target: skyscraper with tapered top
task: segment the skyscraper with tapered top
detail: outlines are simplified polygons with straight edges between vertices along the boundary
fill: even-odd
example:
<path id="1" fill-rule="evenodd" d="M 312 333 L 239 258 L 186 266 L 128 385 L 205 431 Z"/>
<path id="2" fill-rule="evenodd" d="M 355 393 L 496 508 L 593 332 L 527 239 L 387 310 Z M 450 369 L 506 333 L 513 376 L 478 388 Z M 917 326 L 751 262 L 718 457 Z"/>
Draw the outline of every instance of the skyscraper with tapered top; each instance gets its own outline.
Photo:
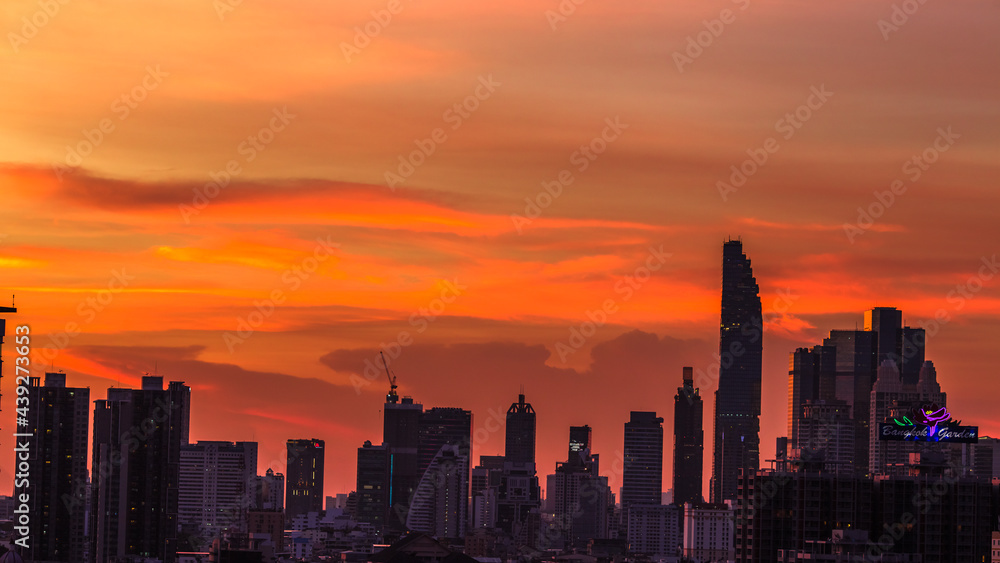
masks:
<path id="1" fill-rule="evenodd" d="M 751 262 L 744 253 L 741 240 L 730 240 L 723 244 L 723 258 L 719 367 L 719 385 L 716 395 L 712 489 L 712 501 L 718 503 L 736 497 L 738 477 L 742 468 L 759 468 L 759 418 L 761 406 L 762 341 L 763 333 L 762 311 L 758 285 L 751 267 Z"/>

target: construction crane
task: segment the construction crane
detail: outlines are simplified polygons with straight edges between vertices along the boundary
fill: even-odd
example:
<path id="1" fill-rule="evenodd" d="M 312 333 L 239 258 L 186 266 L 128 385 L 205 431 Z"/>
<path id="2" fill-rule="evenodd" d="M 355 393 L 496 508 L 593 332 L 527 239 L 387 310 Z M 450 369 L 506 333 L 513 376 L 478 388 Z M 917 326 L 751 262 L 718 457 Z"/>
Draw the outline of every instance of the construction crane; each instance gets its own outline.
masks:
<path id="1" fill-rule="evenodd" d="M 396 378 L 391 372 L 385 359 L 384 352 L 380 350 L 380 353 L 390 385 L 390 391 L 386 397 L 386 403 L 397 403 L 398 401 Z"/>

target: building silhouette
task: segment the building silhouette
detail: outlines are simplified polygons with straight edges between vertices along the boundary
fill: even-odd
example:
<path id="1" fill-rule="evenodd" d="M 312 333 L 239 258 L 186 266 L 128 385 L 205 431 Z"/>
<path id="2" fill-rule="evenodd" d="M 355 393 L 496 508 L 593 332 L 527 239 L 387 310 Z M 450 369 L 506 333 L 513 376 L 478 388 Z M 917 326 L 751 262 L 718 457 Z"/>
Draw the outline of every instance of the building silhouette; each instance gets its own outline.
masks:
<path id="1" fill-rule="evenodd" d="M 626 517 L 629 507 L 634 504 L 656 505 L 661 503 L 662 495 L 663 438 L 662 417 L 657 417 L 655 412 L 647 412 L 631 411 L 629 421 L 624 426 L 624 458 L 621 497 L 620 499 L 622 515 Z"/>
<path id="2" fill-rule="evenodd" d="M 32 438 L 14 437 L 14 453 L 19 463 L 27 461 L 28 471 L 18 471 L 31 477 L 15 480 L 14 498 L 27 493 L 29 500 L 29 516 L 28 549 L 21 554 L 34 561 L 84 562 L 86 550 L 85 538 L 89 409 L 89 388 L 66 388 L 66 375 L 61 373 L 46 373 L 43 387 L 37 377 L 29 378 L 27 424 L 18 428 L 17 433 L 31 434 Z"/>
<path id="3" fill-rule="evenodd" d="M 589 426 L 570 427 L 569 455 L 566 462 L 557 462 L 555 472 L 547 477 L 547 511 L 555 514 L 549 529 L 541 534 L 538 547 L 544 549 L 574 547 L 580 549 L 586 548 L 591 539 L 604 539 L 608 537 L 610 516 L 613 503 L 607 477 L 599 476 L 599 455 L 591 453 L 591 430 Z"/>
<path id="4" fill-rule="evenodd" d="M 693 368 L 683 367 L 683 385 L 679 388 L 674 400 L 674 445 L 673 470 L 673 502 L 679 506 L 686 503 L 699 504 L 704 501 L 702 492 L 703 474 L 703 403 L 698 389 L 693 387 Z"/>
<path id="5" fill-rule="evenodd" d="M 207 549 L 215 537 L 224 533 L 246 533 L 247 513 L 253 503 L 243 501 L 254 497 L 253 487 L 256 477 L 258 444 L 254 442 L 200 441 L 195 444 L 181 445 L 178 518 L 182 530 L 200 540 L 201 549 Z"/>
<path id="6" fill-rule="evenodd" d="M 730 240 L 723 245 L 719 386 L 716 396 L 712 485 L 712 501 L 718 503 L 735 497 L 740 468 L 759 468 L 759 428 L 763 325 L 759 288 L 752 271 L 751 262 L 743 252 L 741 241 Z"/>
<path id="7" fill-rule="evenodd" d="M 171 382 L 165 390 L 161 376 L 143 376 L 141 389 L 108 388 L 107 399 L 94 401 L 93 453 L 92 462 L 92 504 L 90 513 L 91 559 L 98 562 L 134 556 L 172 561 L 178 526 L 178 496 L 181 445 L 187 445 L 190 407 L 190 388 L 181 382 Z"/>
<path id="8" fill-rule="evenodd" d="M 322 511 L 324 474 L 325 441 L 317 439 L 289 439 L 286 445 L 287 456 L 286 471 L 286 489 L 285 510 L 286 522 L 290 522 L 297 516 Z"/>
<path id="9" fill-rule="evenodd" d="M 462 450 L 462 446 L 447 443 L 442 445 L 425 470 L 415 492 L 406 520 L 407 528 L 415 532 L 420 532 L 441 538 L 463 538 L 466 532 L 468 497 L 468 478 L 469 474 L 468 457 Z"/>
<path id="10" fill-rule="evenodd" d="M 877 362 L 879 366 L 887 360 L 893 361 L 899 369 L 903 383 L 909 385 L 914 385 L 918 382 L 919 374 L 925 360 L 925 331 L 921 328 L 904 327 L 902 321 L 902 312 L 893 307 L 876 307 L 864 313 L 864 329 L 875 333 L 878 353 Z"/>
<path id="11" fill-rule="evenodd" d="M 420 478 L 406 517 L 407 529 L 429 532 L 429 527 L 460 535 L 447 537 L 461 537 L 465 533 L 467 508 L 469 500 L 472 448 L 472 412 L 464 409 L 435 407 L 421 413 L 419 419 L 418 472 Z M 460 523 L 453 520 L 459 511 L 462 515 Z M 438 494 L 443 498 L 431 500 L 431 496 Z M 429 506 L 433 506 L 433 518 L 429 514 Z"/>
<path id="12" fill-rule="evenodd" d="M 505 461 L 513 463 L 535 463 L 536 414 L 530 403 L 525 403 L 525 396 L 522 392 L 518 398 L 518 402 L 511 405 L 506 415 Z"/>
<path id="13" fill-rule="evenodd" d="M 253 506 L 256 510 L 284 512 L 285 486 L 284 474 L 274 472 L 272 468 L 268 468 L 263 476 L 257 476 L 255 479 L 255 501 Z"/>
<path id="14" fill-rule="evenodd" d="M 373 524 L 378 534 L 383 534 L 389 515 L 389 486 L 391 482 L 391 462 L 389 448 L 384 445 L 376 446 L 367 440 L 357 453 L 357 506 L 354 516 L 356 521 Z"/>
<path id="15" fill-rule="evenodd" d="M 387 447 L 390 458 L 391 474 L 391 482 L 387 484 L 387 503 L 390 508 L 387 515 L 386 529 L 395 534 L 404 532 L 406 515 L 421 475 L 418 455 L 420 422 L 424 407 L 409 397 L 400 398 L 393 387 L 385 398 L 383 424 L 383 446 Z"/>

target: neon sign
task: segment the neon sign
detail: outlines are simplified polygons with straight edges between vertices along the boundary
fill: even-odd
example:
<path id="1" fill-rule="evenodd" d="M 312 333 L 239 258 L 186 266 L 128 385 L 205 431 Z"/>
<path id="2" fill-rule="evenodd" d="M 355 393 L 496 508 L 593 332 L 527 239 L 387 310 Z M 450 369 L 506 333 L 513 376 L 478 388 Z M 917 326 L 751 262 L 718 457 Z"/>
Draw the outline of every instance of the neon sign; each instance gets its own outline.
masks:
<path id="1" fill-rule="evenodd" d="M 935 404 L 926 404 L 919 407 L 915 407 L 909 415 L 904 415 L 902 419 L 892 418 L 893 423 L 880 424 L 879 435 L 881 440 L 937 442 L 973 443 L 978 441 L 978 427 L 972 426 L 962 426 L 960 422 L 952 419 L 950 414 L 945 407 L 940 407 Z"/>

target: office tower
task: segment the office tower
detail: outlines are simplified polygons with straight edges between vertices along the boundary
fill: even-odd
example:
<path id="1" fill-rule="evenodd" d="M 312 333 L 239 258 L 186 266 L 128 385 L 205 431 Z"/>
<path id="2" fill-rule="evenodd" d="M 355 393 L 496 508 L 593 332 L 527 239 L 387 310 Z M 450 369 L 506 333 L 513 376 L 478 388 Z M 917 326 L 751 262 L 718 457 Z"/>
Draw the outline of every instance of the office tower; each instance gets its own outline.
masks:
<path id="1" fill-rule="evenodd" d="M 832 346 L 819 345 L 811 348 L 800 348 L 789 355 L 788 411 L 787 409 L 787 434 L 791 448 L 796 448 L 795 441 L 798 434 L 798 424 L 803 415 L 803 406 L 807 401 L 828 400 L 836 400 L 836 349 Z"/>
<path id="2" fill-rule="evenodd" d="M 911 453 L 931 451 L 945 453 L 948 457 L 960 455 L 955 452 L 960 446 L 946 443 L 882 440 L 879 436 L 879 424 L 909 416 L 913 409 L 929 404 L 935 404 L 941 407 L 946 407 L 947 397 L 936 380 L 936 371 L 932 362 L 926 361 L 916 385 L 908 385 L 903 383 L 895 363 L 888 359 L 878 370 L 878 377 L 870 395 L 870 411 L 869 462 L 868 469 L 871 474 L 896 473 L 903 471 Z"/>
<path id="3" fill-rule="evenodd" d="M 496 527 L 513 539 L 516 546 L 536 546 L 540 520 L 541 497 L 539 483 L 534 462 L 524 462 L 518 463 L 506 462 L 500 474 L 500 481 L 497 487 Z"/>
<path id="4" fill-rule="evenodd" d="M 28 516 L 28 548 L 20 553 L 31 561 L 84 562 L 86 549 L 84 531 L 86 508 L 88 437 L 89 415 L 89 388 L 66 388 L 66 375 L 61 373 L 46 373 L 43 387 L 36 376 L 29 379 L 27 399 L 27 424 L 18 428 L 17 432 L 31 434 L 32 438 L 14 437 L 15 466 L 26 461 L 28 469 L 17 472 L 30 476 L 25 479 L 15 479 L 14 499 L 25 493 L 30 500 Z"/>
<path id="5" fill-rule="evenodd" d="M 849 407 L 842 401 L 829 401 L 819 400 L 806 402 L 803 406 L 802 415 L 797 426 L 797 434 L 794 440 L 795 447 L 791 454 L 793 458 L 822 459 L 826 470 L 832 472 L 850 472 L 855 469 L 854 458 L 856 449 L 855 444 L 855 427 Z"/>
<path id="6" fill-rule="evenodd" d="M 3 362 L 2 349 L 6 332 L 6 320 L 0 317 L 0 381 L 2 381 L 3 369 Z M 0 306 L 0 313 L 16 313 L 17 309 L 13 307 L 6 307 Z M 31 335 L 22 335 L 22 342 L 30 342 Z"/>
<path id="7" fill-rule="evenodd" d="M 388 487 L 391 482 L 391 472 L 389 448 L 384 445 L 374 446 L 370 441 L 366 441 L 362 447 L 358 448 L 357 467 L 357 505 L 354 519 L 360 522 L 365 522 L 373 525 L 378 534 L 382 534 L 389 514 L 389 492 Z"/>
<path id="8" fill-rule="evenodd" d="M 693 387 L 693 371 L 691 367 L 683 367 L 683 384 L 678 390 L 674 405 L 674 447 L 673 470 L 673 503 L 679 505 L 687 503 L 699 504 L 703 502 L 702 488 L 703 476 L 703 403 L 699 390 Z"/>
<path id="9" fill-rule="evenodd" d="M 458 446 L 458 455 L 464 458 L 463 466 L 466 472 L 460 484 L 458 493 L 462 495 L 464 504 L 468 502 L 469 486 L 469 473 L 471 469 L 472 451 L 472 412 L 458 408 L 431 408 L 421 414 L 419 420 L 418 473 L 422 482 L 425 478 L 425 473 L 443 446 Z"/>
<path id="10" fill-rule="evenodd" d="M 608 538 L 610 508 L 613 504 L 607 477 L 599 476 L 599 455 L 591 453 L 590 426 L 570 427 L 569 455 L 567 462 L 557 462 L 555 473 L 547 477 L 547 503 L 550 511 L 556 515 L 552 527 L 539 541 L 539 549 L 560 548 L 568 546 L 584 548 L 591 539 Z"/>
<path id="11" fill-rule="evenodd" d="M 624 461 L 621 497 L 620 501 L 623 516 L 627 515 L 628 508 L 634 504 L 656 505 L 661 503 L 662 484 L 663 442 L 662 417 L 657 417 L 655 412 L 643 412 L 631 411 L 629 422 L 625 423 L 624 436 Z"/>
<path id="12" fill-rule="evenodd" d="M 591 446 L 591 439 L 592 431 L 589 425 L 583 426 L 570 426 L 569 449 L 569 453 L 568 460 L 572 460 L 583 452 L 589 450 Z"/>
<path id="13" fill-rule="evenodd" d="M 324 473 L 325 441 L 316 439 L 289 439 L 287 443 L 286 486 L 286 495 L 285 506 L 286 522 L 289 522 L 297 516 L 322 511 Z"/>
<path id="14" fill-rule="evenodd" d="M 420 477 L 420 471 L 418 455 L 420 419 L 424 407 L 409 397 L 399 397 L 392 387 L 384 405 L 383 438 L 383 445 L 389 449 L 391 471 L 387 502 L 390 507 L 386 528 L 395 534 L 405 532 L 405 516 Z"/>
<path id="15" fill-rule="evenodd" d="M 513 403 L 508 410 L 506 416 L 506 427 L 505 456 L 506 461 L 514 463 L 535 463 L 535 457 L 536 415 L 530 403 L 525 403 L 525 395 L 521 392 L 517 403 Z"/>
<path id="16" fill-rule="evenodd" d="M 258 444 L 253 442 L 200 441 L 195 444 L 181 445 L 178 518 L 182 531 L 198 539 L 201 549 L 207 549 L 214 538 L 224 533 L 246 533 L 247 511 L 254 494 L 252 487 L 256 479 Z"/>
<path id="17" fill-rule="evenodd" d="M 903 381 L 907 384 L 914 384 L 918 382 L 919 378 L 919 374 L 925 361 L 925 351 L 926 337 L 924 328 L 913 328 L 904 326 L 902 329 L 901 344 L 901 353 L 902 361 L 900 370 Z"/>
<path id="18" fill-rule="evenodd" d="M 468 495 L 468 478 L 469 474 L 468 457 L 462 446 L 445 443 L 438 450 L 424 472 L 415 492 L 411 506 L 406 518 L 406 525 L 411 530 L 443 538 L 461 538 L 465 536 L 467 517 Z"/>
<path id="19" fill-rule="evenodd" d="M 882 365 L 886 360 L 890 360 L 898 366 L 902 364 L 901 348 L 902 312 L 894 307 L 876 307 L 864 313 L 864 330 L 875 332 L 878 365 Z"/>
<path id="20" fill-rule="evenodd" d="M 893 307 L 876 307 L 864 313 L 864 330 L 877 333 L 876 340 L 878 353 L 877 366 L 888 360 L 894 361 L 900 371 L 903 383 L 909 385 L 916 384 L 919 378 L 919 372 L 925 360 L 925 329 L 904 327 L 902 323 L 902 312 Z"/>
<path id="21" fill-rule="evenodd" d="M 739 469 L 759 467 L 759 428 L 763 325 L 759 288 L 753 274 L 751 262 L 743 252 L 741 241 L 727 241 L 723 248 L 722 294 L 721 305 L 719 387 L 716 394 L 712 488 L 712 501 L 718 503 L 735 497 Z"/>
<path id="22" fill-rule="evenodd" d="M 170 382 L 167 389 L 163 390 L 163 378 L 158 376 L 143 376 L 142 389 L 108 388 L 107 399 L 94 401 L 92 477 L 92 505 L 90 513 L 91 560 L 100 562 L 132 556 L 172 560 L 178 525 L 178 494 L 181 446 L 185 444 L 189 422 L 186 418 L 190 410 L 190 389 L 181 382 Z"/>
<path id="23" fill-rule="evenodd" d="M 268 468 L 264 476 L 256 476 L 255 483 L 256 500 L 253 507 L 258 510 L 271 511 L 284 511 L 285 488 L 284 483 L 285 482 L 284 475 L 280 473 L 274 473 L 273 469 Z"/>
<path id="24" fill-rule="evenodd" d="M 627 516 L 627 550 L 630 555 L 644 555 L 657 559 L 671 558 L 678 556 L 681 548 L 681 525 L 683 505 L 637 505 L 630 506 Z"/>
<path id="25" fill-rule="evenodd" d="M 877 348 L 876 333 L 869 331 L 845 330 L 831 330 L 829 337 L 824 340 L 824 346 L 832 347 L 835 351 L 835 388 L 834 399 L 846 402 L 850 409 L 855 421 L 855 468 L 864 468 L 868 466 L 869 444 L 869 406 L 871 389 L 876 376 L 877 364 Z"/>

